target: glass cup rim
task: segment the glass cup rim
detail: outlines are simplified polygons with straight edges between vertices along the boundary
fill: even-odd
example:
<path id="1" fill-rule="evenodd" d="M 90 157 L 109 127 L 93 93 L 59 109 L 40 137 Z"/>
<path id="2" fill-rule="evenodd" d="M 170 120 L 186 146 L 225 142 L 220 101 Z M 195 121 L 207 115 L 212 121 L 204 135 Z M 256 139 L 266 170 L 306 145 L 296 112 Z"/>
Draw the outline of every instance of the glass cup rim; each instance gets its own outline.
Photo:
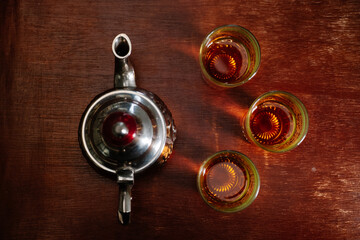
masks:
<path id="1" fill-rule="evenodd" d="M 258 41 L 252 32 L 245 28 L 239 25 L 233 24 L 227 24 L 229 25 L 224 25 L 217 27 L 207 34 L 202 43 L 200 47 L 199 56 L 199 61 L 202 74 L 204 74 L 206 79 L 208 79 L 213 83 L 218 86 L 227 88 L 231 88 L 239 86 L 245 83 L 255 76 L 260 66 L 261 60 L 261 50 L 260 45 Z M 202 59 L 202 55 L 207 44 L 209 40 L 212 35 L 219 31 L 224 30 L 224 29 L 235 30 L 236 32 L 240 32 L 246 36 L 248 38 L 252 40 L 253 41 L 250 41 L 256 50 L 256 55 L 258 55 L 257 59 L 259 60 L 254 64 L 256 65 L 253 72 L 248 78 L 243 80 L 243 81 L 235 83 L 224 83 L 214 78 L 209 74 L 204 65 Z"/>
<path id="2" fill-rule="evenodd" d="M 307 135 L 309 122 L 307 109 L 306 108 L 302 102 L 294 95 L 288 92 L 279 90 L 274 90 L 265 93 L 256 98 L 251 105 L 248 110 L 248 111 L 245 116 L 244 123 L 244 130 L 246 134 L 251 141 L 252 142 L 261 148 L 267 151 L 278 153 L 289 151 L 300 145 Z M 267 147 L 266 146 L 261 144 L 252 136 L 250 126 L 250 118 L 252 111 L 258 102 L 262 99 L 268 96 L 274 95 L 275 94 L 279 94 L 284 95 L 288 97 L 290 97 L 290 99 L 294 100 L 295 104 L 301 109 L 304 122 L 303 127 L 301 131 L 300 137 L 292 144 L 287 148 L 279 150 L 272 149 Z"/>
<path id="3" fill-rule="evenodd" d="M 205 160 L 203 162 L 200 168 L 199 169 L 197 177 L 197 184 L 198 190 L 203 200 L 212 208 L 218 211 L 222 212 L 226 212 L 228 213 L 240 211 L 248 207 L 257 198 L 260 188 L 260 177 L 257 169 L 254 163 L 244 154 L 240 152 L 232 150 L 223 150 L 217 152 L 213 154 Z M 226 153 L 233 153 L 231 154 L 239 155 L 243 161 L 249 165 L 249 168 L 254 176 L 254 188 L 252 193 L 249 198 L 244 203 L 234 207 L 225 209 L 218 208 L 210 203 L 208 201 L 205 197 L 201 189 L 200 183 L 202 178 L 203 178 L 203 171 L 207 168 L 210 163 L 211 160 L 220 155 L 224 154 Z M 237 200 L 238 201 L 241 199 Z"/>

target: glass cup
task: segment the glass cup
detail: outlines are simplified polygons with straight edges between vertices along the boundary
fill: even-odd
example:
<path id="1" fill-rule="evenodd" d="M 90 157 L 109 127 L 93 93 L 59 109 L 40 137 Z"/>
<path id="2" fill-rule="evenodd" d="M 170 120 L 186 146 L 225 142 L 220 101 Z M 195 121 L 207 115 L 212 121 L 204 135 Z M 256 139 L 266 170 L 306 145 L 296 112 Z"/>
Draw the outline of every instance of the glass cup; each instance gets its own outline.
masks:
<path id="1" fill-rule="evenodd" d="M 260 179 L 256 167 L 248 157 L 241 153 L 234 151 L 227 150 L 218 152 L 211 156 L 206 160 L 203 163 L 198 173 L 197 180 L 198 189 L 204 201 L 210 206 L 218 211 L 227 212 L 234 212 L 242 210 L 249 206 L 254 201 L 258 194 L 260 186 Z"/>
<path id="2" fill-rule="evenodd" d="M 199 60 L 203 78 L 209 83 L 216 86 L 229 88 L 240 86 L 252 78 L 256 73 L 259 67 L 261 55 L 259 43 L 251 32 L 241 26 L 233 25 L 226 25 L 217 28 L 207 35 L 203 41 L 200 48 Z"/>
<path id="3" fill-rule="evenodd" d="M 271 91 L 260 96 L 253 102 L 248 111 L 244 116 L 242 126 L 244 134 L 247 140 L 255 144 L 265 150 L 273 152 L 283 152 L 288 151 L 298 146 L 304 139 L 308 130 L 308 115 L 305 107 L 300 100 L 293 95 L 289 93 L 281 91 Z"/>

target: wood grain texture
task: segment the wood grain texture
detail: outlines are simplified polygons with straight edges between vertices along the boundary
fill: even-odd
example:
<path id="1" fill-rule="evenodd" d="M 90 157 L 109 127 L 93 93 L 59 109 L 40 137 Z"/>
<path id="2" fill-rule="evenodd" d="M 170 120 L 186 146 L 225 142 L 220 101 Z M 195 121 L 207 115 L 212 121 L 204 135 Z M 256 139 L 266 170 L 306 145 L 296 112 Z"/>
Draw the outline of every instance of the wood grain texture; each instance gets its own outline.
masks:
<path id="1" fill-rule="evenodd" d="M 26 1 L 2 0 L 0 7 L 0 239 L 360 239 L 360 99 L 360 5 L 359 1 L 275 1 L 218 1 L 192 0 L 154 1 L 32 0 Z M 178 130 L 178 136 L 173 156 L 164 167 L 137 176 L 133 190 L 132 223 L 128 226 L 121 226 L 116 219 L 118 192 L 116 183 L 94 171 L 82 155 L 77 139 L 78 124 L 84 110 L 94 96 L 113 87 L 113 56 L 111 50 L 111 41 L 120 32 L 128 33 L 133 45 L 132 60 L 135 67 L 138 85 L 159 95 L 172 111 Z M 282 90 L 290 92 L 299 97 L 308 109 L 310 125 L 307 137 L 298 148 L 283 154 L 269 153 L 245 142 L 241 136 L 239 120 L 253 100 L 259 95 L 270 90 Z M 208 87 L 201 78 L 197 57 L 200 44 L 205 35 L 214 28 L 225 24 L 237 24 L 246 27 L 257 37 L 262 49 L 262 62 L 257 75 L 245 85 L 231 90 L 219 91 Z M 215 152 L 224 149 L 238 150 L 249 156 L 257 166 L 261 179 L 261 189 L 258 197 L 250 207 L 238 213 L 226 214 L 212 210 L 202 200 L 196 189 L 196 173 L 203 160 Z"/>

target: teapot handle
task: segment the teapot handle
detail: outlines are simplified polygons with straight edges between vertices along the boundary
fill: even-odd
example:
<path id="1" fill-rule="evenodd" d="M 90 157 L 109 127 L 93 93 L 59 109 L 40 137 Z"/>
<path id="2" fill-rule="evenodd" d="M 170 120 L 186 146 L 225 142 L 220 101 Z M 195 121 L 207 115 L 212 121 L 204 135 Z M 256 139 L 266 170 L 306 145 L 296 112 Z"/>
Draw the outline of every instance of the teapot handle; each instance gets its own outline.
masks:
<path id="1" fill-rule="evenodd" d="M 134 183 L 134 169 L 128 166 L 124 167 L 122 167 L 117 169 L 116 174 L 117 172 L 117 182 L 119 186 L 119 200 L 118 217 L 120 222 L 125 225 L 129 223 L 130 222 L 131 202 L 131 190 Z"/>

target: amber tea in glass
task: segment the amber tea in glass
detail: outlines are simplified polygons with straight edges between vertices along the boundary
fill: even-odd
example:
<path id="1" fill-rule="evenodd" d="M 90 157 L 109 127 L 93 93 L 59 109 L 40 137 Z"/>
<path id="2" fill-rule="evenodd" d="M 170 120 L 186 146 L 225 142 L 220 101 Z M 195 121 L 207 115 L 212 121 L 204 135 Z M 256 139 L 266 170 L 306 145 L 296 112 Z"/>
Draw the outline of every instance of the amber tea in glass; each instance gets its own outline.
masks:
<path id="1" fill-rule="evenodd" d="M 251 204 L 257 196 L 260 185 L 260 179 L 256 167 L 251 161 L 251 160 L 241 153 L 234 151 L 221 151 L 208 158 L 202 165 L 198 174 L 198 188 L 201 195 L 205 202 L 215 209 L 224 212 L 233 212 L 242 210 Z"/>
<path id="2" fill-rule="evenodd" d="M 201 68 L 204 79 L 217 86 L 224 87 L 235 87 L 240 85 L 251 79 L 256 73 L 260 64 L 260 47 L 256 39 L 249 31 L 242 27 L 235 25 L 226 25 L 213 30 L 204 40 L 201 46 L 199 55 Z"/>
<path id="3" fill-rule="evenodd" d="M 246 138 L 257 145 L 266 150 L 274 152 L 284 152 L 292 149 L 299 145 L 305 137 L 308 129 L 308 117 L 306 109 L 299 99 L 289 93 L 280 91 L 272 91 L 262 95 L 256 99 L 243 119 L 243 130 Z"/>

